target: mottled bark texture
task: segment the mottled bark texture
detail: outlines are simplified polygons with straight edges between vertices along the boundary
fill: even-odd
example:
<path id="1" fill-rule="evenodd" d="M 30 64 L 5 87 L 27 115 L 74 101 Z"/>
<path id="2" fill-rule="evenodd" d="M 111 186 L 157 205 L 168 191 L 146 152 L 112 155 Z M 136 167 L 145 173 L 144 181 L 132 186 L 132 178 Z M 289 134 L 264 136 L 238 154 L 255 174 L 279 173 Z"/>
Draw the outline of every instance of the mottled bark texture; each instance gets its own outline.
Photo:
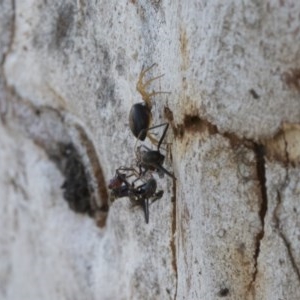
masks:
<path id="1" fill-rule="evenodd" d="M 4 300 L 23 299 L 201 299 L 300 300 L 300 166 L 300 62 L 299 49 L 300 29 L 300 1 L 177 1 L 150 1 L 0 0 L 0 298 Z M 146 96 L 136 86 L 141 70 L 153 64 L 158 64 L 145 74 L 145 80 L 164 74 L 146 87 L 145 91 L 164 91 L 151 97 L 153 125 L 169 122 L 170 127 L 161 151 L 166 156 L 164 167 L 175 175 L 176 179 L 155 176 L 159 190 L 164 190 L 163 197 L 150 205 L 150 224 L 145 224 L 144 214 L 139 206 L 133 207 L 127 197 L 116 199 L 111 205 L 107 185 L 118 167 L 135 165 L 135 139 L 130 130 L 128 117 L 132 104 L 144 101 Z M 147 138 L 144 144 L 155 149 Z"/>

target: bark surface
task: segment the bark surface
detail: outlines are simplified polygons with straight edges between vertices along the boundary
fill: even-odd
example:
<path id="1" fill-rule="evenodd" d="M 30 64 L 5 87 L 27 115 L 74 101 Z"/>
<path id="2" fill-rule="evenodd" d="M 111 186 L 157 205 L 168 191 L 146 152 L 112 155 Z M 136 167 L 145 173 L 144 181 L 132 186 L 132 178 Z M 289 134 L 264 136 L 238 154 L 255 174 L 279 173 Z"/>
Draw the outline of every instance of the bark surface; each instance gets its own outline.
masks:
<path id="1" fill-rule="evenodd" d="M 300 300 L 300 204 L 299 200 L 300 124 L 300 71 L 299 50 L 300 24 L 299 20 L 300 2 L 294 1 L 190 1 L 64 1 L 0 0 L 0 277 L 0 298 L 4 300 L 25 299 L 197 299 Z M 132 207 L 128 198 L 121 198 L 111 203 L 107 185 L 118 167 L 134 165 L 136 139 L 130 131 L 128 116 L 132 105 L 146 98 L 136 87 L 141 70 L 153 64 L 158 64 L 145 74 L 145 80 L 164 74 L 149 84 L 145 91 L 163 91 L 151 97 L 153 126 L 169 121 L 170 126 L 162 152 L 166 156 L 164 167 L 176 175 L 176 181 L 168 176 L 156 177 L 158 188 L 164 190 L 163 198 L 151 204 L 149 225 L 145 223 L 143 211 L 138 207 Z M 155 148 L 147 138 L 144 145 Z"/>

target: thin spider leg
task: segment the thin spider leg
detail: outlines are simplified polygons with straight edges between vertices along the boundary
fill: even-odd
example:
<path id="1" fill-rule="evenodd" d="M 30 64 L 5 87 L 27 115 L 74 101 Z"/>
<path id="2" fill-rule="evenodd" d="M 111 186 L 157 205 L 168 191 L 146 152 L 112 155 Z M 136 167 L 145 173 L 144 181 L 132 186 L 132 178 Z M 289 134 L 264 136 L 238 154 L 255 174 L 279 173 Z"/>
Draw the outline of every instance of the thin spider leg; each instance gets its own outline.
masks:
<path id="1" fill-rule="evenodd" d="M 161 75 L 154 77 L 148 80 L 144 83 L 141 83 L 143 87 L 144 88 L 148 87 L 150 84 L 152 82 L 164 76 L 166 74 L 161 74 Z"/>
<path id="2" fill-rule="evenodd" d="M 118 175 L 123 175 L 118 171 L 122 170 L 120 171 L 125 171 L 125 172 L 129 171 L 133 172 L 125 177 L 127 178 L 130 178 L 132 176 L 136 176 L 137 178 L 138 174 L 138 173 L 136 169 L 132 167 L 119 167 L 116 172 L 117 172 Z"/>
<path id="3" fill-rule="evenodd" d="M 154 91 L 148 94 L 148 96 L 149 98 L 154 96 L 158 94 L 172 94 L 170 92 L 162 91 Z"/>
<path id="4" fill-rule="evenodd" d="M 154 67 L 158 65 L 155 63 L 152 64 L 152 65 L 145 69 L 144 70 L 144 66 L 143 65 L 142 70 L 139 77 L 139 81 L 144 77 L 146 73 Z"/>
<path id="5" fill-rule="evenodd" d="M 145 69 L 143 68 L 139 76 L 136 86 L 137 91 L 141 94 L 142 98 L 144 101 L 147 107 L 151 110 L 152 108 L 151 97 L 157 94 L 168 93 L 166 92 L 147 92 L 146 90 L 149 85 L 154 81 L 164 76 L 164 74 L 154 77 L 144 82 L 143 81 L 145 74 L 155 66 L 157 66 L 157 64 L 154 64 L 149 67 Z"/>
<path id="6" fill-rule="evenodd" d="M 120 180 L 128 187 L 132 185 L 126 180 L 129 178 L 133 176 L 139 177 L 137 176 L 139 176 L 137 171 L 133 168 L 121 167 L 117 169 L 116 172 L 117 176 L 121 179 Z M 132 173 L 128 175 L 126 174 L 121 173 L 120 170 L 125 172 L 129 171 L 133 172 Z"/>
<path id="7" fill-rule="evenodd" d="M 147 94 L 144 89 L 147 85 L 145 86 L 143 82 L 143 81 L 145 74 L 155 66 L 157 65 L 155 62 L 154 64 L 147 68 L 146 69 L 142 68 L 142 70 L 139 76 L 138 82 L 137 83 L 136 88 L 142 95 Z M 146 84 L 148 82 L 147 80 Z"/>
<path id="8" fill-rule="evenodd" d="M 132 167 L 120 167 L 116 170 L 117 174 L 121 174 L 120 170 L 121 171 L 125 171 L 123 172 L 132 171 L 134 174 L 135 169 Z"/>

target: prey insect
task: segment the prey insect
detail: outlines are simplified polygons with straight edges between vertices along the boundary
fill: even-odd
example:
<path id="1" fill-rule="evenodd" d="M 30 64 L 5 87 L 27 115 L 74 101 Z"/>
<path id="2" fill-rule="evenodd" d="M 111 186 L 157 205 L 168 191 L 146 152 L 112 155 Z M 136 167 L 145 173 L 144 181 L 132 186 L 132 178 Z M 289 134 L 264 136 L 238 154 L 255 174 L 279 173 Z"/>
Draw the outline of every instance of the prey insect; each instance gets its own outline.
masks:
<path id="1" fill-rule="evenodd" d="M 156 192 L 157 188 L 157 184 L 156 180 L 151 176 L 147 181 L 136 187 L 135 182 L 141 178 L 137 177 L 134 181 L 130 183 L 127 178 L 136 175 L 136 171 L 132 168 L 120 168 L 116 170 L 116 174 L 114 178 L 110 182 L 108 187 L 111 191 L 113 200 L 117 198 L 128 197 L 130 200 L 133 206 L 141 206 L 144 212 L 145 218 L 147 225 L 149 221 L 149 200 L 151 200 L 151 204 L 163 196 L 163 190 Z M 121 172 L 120 170 L 125 171 L 133 171 L 133 173 L 129 175 Z"/>

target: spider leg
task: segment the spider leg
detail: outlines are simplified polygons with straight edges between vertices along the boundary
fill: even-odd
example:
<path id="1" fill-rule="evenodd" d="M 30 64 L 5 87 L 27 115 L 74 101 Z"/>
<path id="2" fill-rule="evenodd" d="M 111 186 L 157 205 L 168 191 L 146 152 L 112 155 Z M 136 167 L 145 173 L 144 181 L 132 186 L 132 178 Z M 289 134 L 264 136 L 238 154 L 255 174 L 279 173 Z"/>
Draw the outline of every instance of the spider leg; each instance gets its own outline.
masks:
<path id="1" fill-rule="evenodd" d="M 150 79 L 145 82 L 143 82 L 144 77 L 147 72 L 157 65 L 156 62 L 149 67 L 145 69 L 143 67 L 139 76 L 138 83 L 137 81 L 136 87 L 137 91 L 141 94 L 142 98 L 144 101 L 147 107 L 151 110 L 152 108 L 151 97 L 155 96 L 153 95 L 168 93 L 168 92 L 159 91 L 155 92 L 155 91 L 150 92 L 150 93 L 146 91 L 146 88 L 154 81 L 164 76 L 164 74 L 154 77 Z"/>

